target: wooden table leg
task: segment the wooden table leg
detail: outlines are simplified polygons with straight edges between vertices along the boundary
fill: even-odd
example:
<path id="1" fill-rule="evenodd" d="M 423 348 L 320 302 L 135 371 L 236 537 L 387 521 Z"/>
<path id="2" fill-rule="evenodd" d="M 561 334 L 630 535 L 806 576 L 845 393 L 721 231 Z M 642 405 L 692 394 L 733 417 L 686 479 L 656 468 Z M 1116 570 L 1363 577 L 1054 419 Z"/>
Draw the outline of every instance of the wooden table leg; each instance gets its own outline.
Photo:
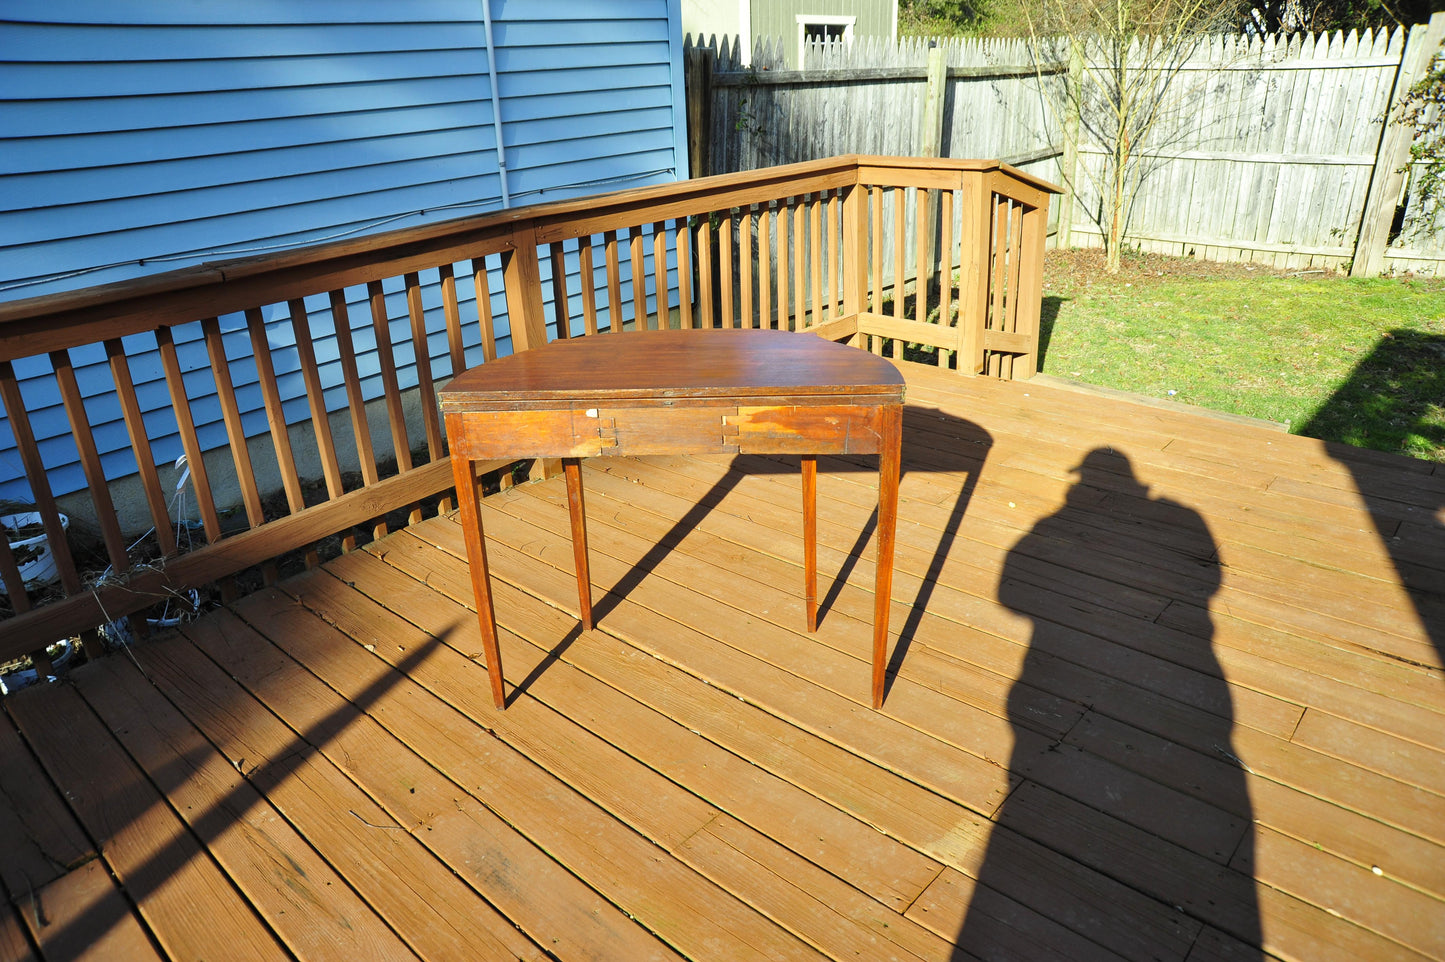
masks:
<path id="1" fill-rule="evenodd" d="M 805 576 L 805 607 L 807 630 L 814 633 L 817 629 L 817 567 L 816 544 L 817 517 L 816 510 L 816 456 L 804 455 L 801 459 L 801 466 L 804 522 L 803 530 Z"/>
<path id="2" fill-rule="evenodd" d="M 879 458 L 879 504 L 878 508 L 873 659 L 872 700 L 875 710 L 882 706 L 888 650 L 888 628 L 901 468 L 901 405 L 894 405 L 884 411 Z"/>
<path id="3" fill-rule="evenodd" d="M 582 628 L 590 631 L 594 626 L 590 589 L 590 578 L 583 489 L 580 472 L 580 461 L 576 458 L 564 458 L 563 464 L 567 487 L 575 569 L 577 578 Z"/>
<path id="4" fill-rule="evenodd" d="M 471 460 L 453 451 L 451 455 L 461 524 L 463 529 L 483 648 L 495 706 L 499 709 L 505 708 L 505 695 L 494 611 L 484 539 L 480 517 L 480 498 Z M 461 432 L 453 433 L 449 427 L 451 437 L 459 437 Z"/>

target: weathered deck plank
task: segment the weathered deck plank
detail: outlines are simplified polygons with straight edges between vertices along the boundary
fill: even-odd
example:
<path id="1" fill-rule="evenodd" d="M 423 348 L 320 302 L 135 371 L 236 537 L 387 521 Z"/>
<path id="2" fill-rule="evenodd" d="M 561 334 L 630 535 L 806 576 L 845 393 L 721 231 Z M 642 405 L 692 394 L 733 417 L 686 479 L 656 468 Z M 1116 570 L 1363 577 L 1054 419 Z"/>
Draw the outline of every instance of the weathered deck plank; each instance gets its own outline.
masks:
<path id="1" fill-rule="evenodd" d="M 1428 466 L 1163 408 L 911 367 L 892 625 L 905 638 L 882 712 L 866 708 L 875 476 L 867 459 L 819 461 L 818 554 L 824 600 L 817 634 L 803 631 L 801 501 L 795 462 L 759 457 L 594 460 L 585 464 L 597 631 L 578 630 L 565 495 L 560 481 L 520 486 L 484 502 L 510 708 L 491 709 L 458 524 L 448 516 L 426 521 L 132 651 L 77 671 L 74 684 L 15 698 L 0 737 L 0 820 L 22 838 L 0 865 L 14 908 L 0 932 L 7 957 L 173 958 L 224 934 L 212 917 L 257 930 L 248 947 L 303 958 L 719 958 L 1420 959 L 1445 957 L 1445 677 L 1440 668 L 1445 547 L 1445 473 Z M 168 908 L 149 872 L 201 879 Z M 56 715 L 78 714 L 80 728 L 46 729 Z"/>
<path id="2" fill-rule="evenodd" d="M 415 958 L 413 953 L 313 850 L 310 844 L 270 806 L 260 792 L 158 690 L 136 677 L 137 667 L 124 658 L 106 659 L 74 679 L 78 690 L 256 910 L 293 953 L 309 959 L 349 962 Z"/>
<path id="3" fill-rule="evenodd" d="M 107 727 L 89 710 L 73 686 L 60 686 L 53 690 L 20 693 L 7 707 L 84 827 L 96 841 L 105 864 L 138 907 L 139 913 L 164 953 L 178 957 L 199 957 L 221 944 L 238 959 L 285 959 L 286 953 L 250 903 L 234 887 L 228 876 L 206 854 L 203 844 L 189 832 L 157 788 L 125 752 L 116 750 Z M 99 908 L 70 924 L 93 931 L 104 931 L 130 912 L 116 899 L 107 918 Z M 196 905 L 208 906 L 207 912 L 196 912 Z"/>

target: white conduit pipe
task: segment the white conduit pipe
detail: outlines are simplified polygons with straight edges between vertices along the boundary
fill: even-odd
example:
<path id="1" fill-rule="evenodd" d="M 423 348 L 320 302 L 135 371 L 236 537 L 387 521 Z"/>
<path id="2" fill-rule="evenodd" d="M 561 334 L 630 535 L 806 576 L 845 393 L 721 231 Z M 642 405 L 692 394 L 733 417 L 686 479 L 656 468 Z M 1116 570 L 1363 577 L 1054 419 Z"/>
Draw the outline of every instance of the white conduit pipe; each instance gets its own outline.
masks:
<path id="1" fill-rule="evenodd" d="M 490 0 L 482 0 L 492 107 L 493 111 L 493 120 L 500 185 L 501 204 L 504 209 L 511 207 L 503 134 L 494 43 Z"/>

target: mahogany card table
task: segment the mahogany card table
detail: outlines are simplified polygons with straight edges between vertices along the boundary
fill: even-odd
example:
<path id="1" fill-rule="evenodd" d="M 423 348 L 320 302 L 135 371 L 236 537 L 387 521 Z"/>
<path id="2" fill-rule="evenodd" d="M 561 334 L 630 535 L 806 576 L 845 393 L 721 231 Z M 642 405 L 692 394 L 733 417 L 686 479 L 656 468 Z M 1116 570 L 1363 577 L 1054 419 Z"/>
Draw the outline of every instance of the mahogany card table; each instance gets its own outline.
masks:
<path id="1" fill-rule="evenodd" d="M 505 700 L 474 460 L 561 458 L 566 478 L 582 626 L 593 628 L 584 503 L 579 459 L 587 457 L 734 453 L 800 455 L 804 510 L 805 611 L 808 631 L 816 631 L 816 455 L 877 454 L 879 458 L 878 540 L 872 661 L 872 704 L 882 703 L 901 459 L 901 419 L 905 383 L 896 368 L 885 359 L 805 333 L 744 329 L 651 331 L 596 335 L 558 341 L 469 369 L 452 380 L 438 395 L 445 421 L 489 679 L 496 706 L 503 709 Z"/>

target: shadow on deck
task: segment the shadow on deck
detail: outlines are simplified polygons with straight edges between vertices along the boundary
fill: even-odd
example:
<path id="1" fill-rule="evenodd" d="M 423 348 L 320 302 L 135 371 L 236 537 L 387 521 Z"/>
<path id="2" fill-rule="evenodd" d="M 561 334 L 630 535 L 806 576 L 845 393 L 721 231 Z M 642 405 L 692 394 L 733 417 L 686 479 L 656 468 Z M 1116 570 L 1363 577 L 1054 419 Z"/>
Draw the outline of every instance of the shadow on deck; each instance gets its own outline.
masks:
<path id="1" fill-rule="evenodd" d="M 1445 949 L 1445 684 L 1417 584 L 1445 580 L 1440 525 L 1411 526 L 1410 581 L 1398 575 L 1379 512 L 1435 510 L 1445 479 L 1438 466 L 1334 449 L 1269 430 L 1020 382 L 964 379 L 905 364 L 909 384 L 893 624 L 899 631 L 884 710 L 867 709 L 875 478 L 870 462 L 819 459 L 819 566 L 825 600 L 818 634 L 802 632 L 801 504 L 795 463 L 764 458 L 596 459 L 585 464 L 598 631 L 578 630 L 563 482 L 523 485 L 484 504 L 511 707 L 492 709 L 458 526 L 450 517 L 426 521 L 161 638 L 75 671 L 70 682 L 10 698 L 0 736 L 0 822 L 13 842 L 0 864 L 13 909 L 0 918 L 0 956 L 136 958 L 195 956 L 333 958 L 1047 959 L 1440 958 Z M 1356 464 L 1369 465 L 1369 497 L 1356 490 Z"/>

